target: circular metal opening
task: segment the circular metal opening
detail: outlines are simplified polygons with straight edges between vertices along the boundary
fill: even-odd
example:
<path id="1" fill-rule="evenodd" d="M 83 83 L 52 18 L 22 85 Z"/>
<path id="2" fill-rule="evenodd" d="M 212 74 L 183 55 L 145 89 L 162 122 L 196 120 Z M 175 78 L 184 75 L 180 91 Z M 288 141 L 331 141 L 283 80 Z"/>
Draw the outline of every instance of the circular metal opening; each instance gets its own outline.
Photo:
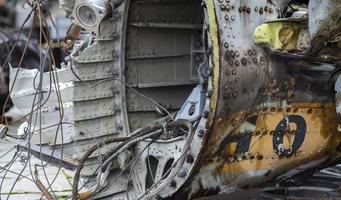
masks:
<path id="1" fill-rule="evenodd" d="M 77 15 L 80 22 L 81 23 L 85 26 L 88 27 L 92 27 L 96 26 L 97 21 L 97 17 L 95 11 L 88 6 L 84 5 L 83 5 L 78 8 L 78 10 Z"/>

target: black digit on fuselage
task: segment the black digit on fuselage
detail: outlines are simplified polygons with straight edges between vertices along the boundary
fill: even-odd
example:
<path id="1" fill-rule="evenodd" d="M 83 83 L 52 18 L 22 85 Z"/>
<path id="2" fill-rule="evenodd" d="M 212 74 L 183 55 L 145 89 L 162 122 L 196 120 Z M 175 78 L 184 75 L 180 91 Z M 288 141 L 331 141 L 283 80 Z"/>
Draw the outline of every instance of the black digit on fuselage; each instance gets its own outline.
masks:
<path id="1" fill-rule="evenodd" d="M 282 119 L 277 126 L 275 130 L 275 132 L 273 136 L 273 149 L 276 154 L 280 156 L 290 156 L 294 153 L 300 148 L 304 141 L 307 127 L 305 119 L 301 116 L 297 115 L 289 115 Z M 294 136 L 294 140 L 291 146 L 291 148 L 285 148 L 283 144 L 284 136 L 287 134 L 295 135 Z M 296 129 L 293 134 L 292 134 L 292 130 L 288 130 L 289 123 L 295 123 L 296 125 Z"/>

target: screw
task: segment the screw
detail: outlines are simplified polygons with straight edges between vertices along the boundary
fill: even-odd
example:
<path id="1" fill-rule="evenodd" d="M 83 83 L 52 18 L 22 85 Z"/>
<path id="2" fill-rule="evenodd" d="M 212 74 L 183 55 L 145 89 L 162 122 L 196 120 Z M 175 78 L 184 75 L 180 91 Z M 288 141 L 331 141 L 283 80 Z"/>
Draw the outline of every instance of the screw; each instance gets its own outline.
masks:
<path id="1" fill-rule="evenodd" d="M 257 160 L 263 160 L 263 156 L 261 155 L 257 155 Z"/>
<path id="2" fill-rule="evenodd" d="M 241 61 L 242 65 L 247 65 L 247 59 L 246 58 L 242 58 Z"/>
<path id="3" fill-rule="evenodd" d="M 269 11 L 268 10 L 268 6 L 265 6 L 264 9 L 265 12 Z"/>
<path id="4" fill-rule="evenodd" d="M 212 76 L 213 74 L 213 69 L 211 68 L 210 67 L 207 71 L 208 76 Z"/>
<path id="5" fill-rule="evenodd" d="M 188 154 L 186 158 L 186 161 L 189 163 L 193 163 L 194 161 L 194 159 L 192 155 Z"/>
<path id="6" fill-rule="evenodd" d="M 209 112 L 208 111 L 204 111 L 203 113 L 203 117 L 206 118 L 208 118 Z"/>
<path id="7" fill-rule="evenodd" d="M 186 177 L 186 172 L 181 170 L 178 175 L 178 177 L 182 178 Z"/>
<path id="8" fill-rule="evenodd" d="M 206 95 L 208 98 L 212 97 L 213 93 L 212 91 L 207 91 Z"/>
<path id="9" fill-rule="evenodd" d="M 198 131 L 198 135 L 199 137 L 203 137 L 206 133 L 207 131 L 203 129 L 202 129 Z"/>
<path id="10" fill-rule="evenodd" d="M 245 4 L 242 8 L 242 9 L 244 13 L 247 9 L 247 6 Z"/>
<path id="11" fill-rule="evenodd" d="M 173 180 L 170 182 L 170 186 L 173 188 L 177 187 L 176 186 L 176 182 L 177 181 Z"/>

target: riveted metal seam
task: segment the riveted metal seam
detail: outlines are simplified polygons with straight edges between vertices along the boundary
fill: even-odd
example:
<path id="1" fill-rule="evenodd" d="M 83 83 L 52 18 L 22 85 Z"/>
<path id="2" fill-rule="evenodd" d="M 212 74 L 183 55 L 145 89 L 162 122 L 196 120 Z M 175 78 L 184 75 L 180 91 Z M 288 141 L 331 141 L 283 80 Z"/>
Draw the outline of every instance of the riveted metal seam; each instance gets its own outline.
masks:
<path id="1" fill-rule="evenodd" d="M 218 98 L 219 82 L 220 68 L 219 64 L 220 52 L 219 46 L 218 31 L 218 26 L 217 22 L 215 9 L 213 0 L 207 0 L 206 3 L 209 22 L 210 32 L 210 38 L 212 46 L 212 52 L 213 74 L 213 93 L 210 105 L 210 109 L 211 109 L 208 120 L 209 127 L 210 126 L 212 125 L 216 110 Z"/>

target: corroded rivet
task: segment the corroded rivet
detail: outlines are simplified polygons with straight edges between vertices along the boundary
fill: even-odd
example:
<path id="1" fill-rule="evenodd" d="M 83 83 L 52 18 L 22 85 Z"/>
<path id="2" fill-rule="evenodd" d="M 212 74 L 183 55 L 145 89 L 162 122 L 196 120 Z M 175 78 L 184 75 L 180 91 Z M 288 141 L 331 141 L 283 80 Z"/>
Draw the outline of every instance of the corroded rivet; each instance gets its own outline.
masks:
<path id="1" fill-rule="evenodd" d="M 263 160 L 263 156 L 261 155 L 257 155 L 257 160 Z"/>
<path id="2" fill-rule="evenodd" d="M 242 8 L 242 10 L 244 13 L 247 9 L 247 6 L 245 4 Z"/>
<path id="3" fill-rule="evenodd" d="M 251 9 L 248 7 L 246 11 L 249 15 L 251 13 Z"/>
<path id="4" fill-rule="evenodd" d="M 194 161 L 194 157 L 192 155 L 188 154 L 186 158 L 186 162 L 191 163 L 195 162 Z"/>
<path id="5" fill-rule="evenodd" d="M 203 1 L 202 1 L 200 6 L 203 8 L 206 8 L 206 3 Z"/>
<path id="6" fill-rule="evenodd" d="M 229 12 L 231 8 L 230 5 L 226 5 L 227 12 L 228 10 Z"/>
<path id="7" fill-rule="evenodd" d="M 242 11 L 242 7 L 239 7 L 238 10 L 241 14 Z"/>
<path id="8" fill-rule="evenodd" d="M 265 12 L 269 11 L 268 10 L 268 6 L 265 6 L 264 9 Z"/>
<path id="9" fill-rule="evenodd" d="M 212 97 L 213 93 L 212 91 L 207 91 L 206 95 L 208 98 Z"/>
<path id="10" fill-rule="evenodd" d="M 225 73 L 226 75 L 230 75 L 230 70 L 226 70 Z"/>
<path id="11" fill-rule="evenodd" d="M 209 114 L 209 112 L 208 111 L 204 111 L 203 114 L 203 118 L 208 118 Z"/>
<path id="12" fill-rule="evenodd" d="M 262 14 L 263 14 L 263 10 L 262 6 L 259 10 L 259 13 Z"/>
<path id="13" fill-rule="evenodd" d="M 173 188 L 177 187 L 176 186 L 176 182 L 177 181 L 173 180 L 170 182 L 170 186 Z"/>
<path id="14" fill-rule="evenodd" d="M 243 57 L 241 60 L 241 64 L 243 65 L 247 65 L 247 59 Z"/>
<path id="15" fill-rule="evenodd" d="M 203 129 L 202 129 L 198 131 L 198 137 L 203 137 L 206 133 L 207 131 Z"/>
<path id="16" fill-rule="evenodd" d="M 258 12 L 258 7 L 255 7 L 254 10 L 256 12 Z"/>
<path id="17" fill-rule="evenodd" d="M 230 55 L 233 59 L 235 57 L 235 53 L 232 49 L 230 52 Z"/>
<path id="18" fill-rule="evenodd" d="M 235 62 L 235 66 L 239 66 L 240 64 L 240 63 L 237 59 Z"/>

